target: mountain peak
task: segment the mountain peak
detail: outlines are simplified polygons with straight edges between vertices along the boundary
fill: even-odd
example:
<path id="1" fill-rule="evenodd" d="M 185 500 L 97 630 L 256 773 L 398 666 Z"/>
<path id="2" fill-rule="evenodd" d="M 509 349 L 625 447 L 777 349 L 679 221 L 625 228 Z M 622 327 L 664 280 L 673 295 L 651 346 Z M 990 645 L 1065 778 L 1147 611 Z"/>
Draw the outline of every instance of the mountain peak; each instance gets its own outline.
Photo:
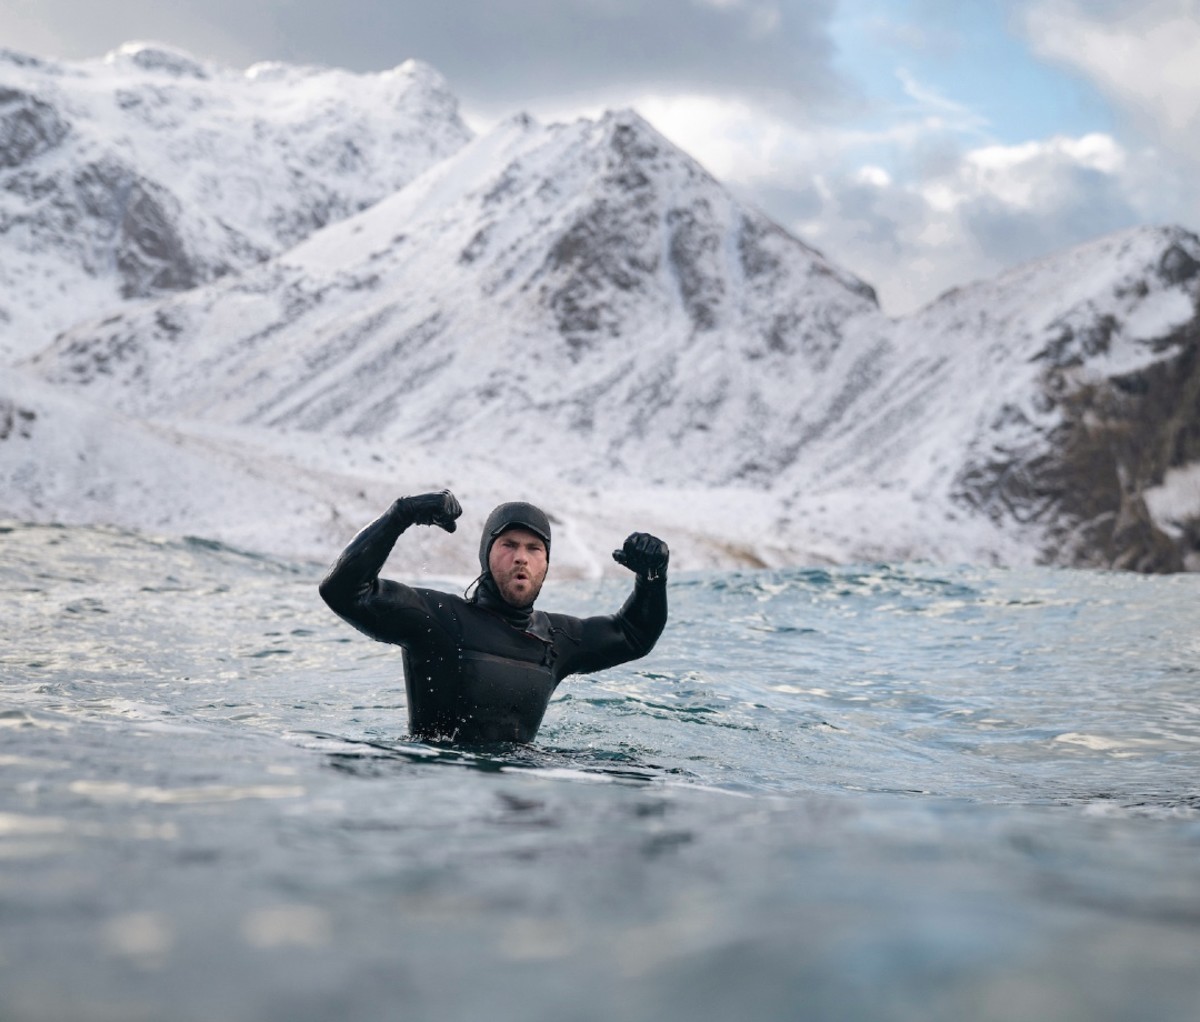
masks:
<path id="1" fill-rule="evenodd" d="M 101 61 L 54 64 L 9 56 L 0 63 L 0 217 L 6 243 L 0 253 L 0 358 L 15 359 L 36 351 L 72 322 L 120 305 L 122 299 L 151 297 L 200 284 L 245 268 L 388 196 L 471 138 L 441 75 L 417 61 L 375 76 L 268 64 L 241 75 L 204 64 L 183 51 L 154 42 L 123 44 Z"/>
<path id="2" fill-rule="evenodd" d="M 387 76 L 402 77 L 429 89 L 449 92 L 449 86 L 444 76 L 433 66 L 419 59 L 409 58 L 383 74 Z"/>
<path id="3" fill-rule="evenodd" d="M 170 77 L 203 80 L 210 78 L 210 70 L 206 65 L 184 50 L 161 43 L 145 41 L 131 41 L 123 44 L 106 54 L 104 58 L 105 63 L 116 66 L 127 65 L 144 72 L 163 74 Z"/>
<path id="4" fill-rule="evenodd" d="M 619 464 L 661 480 L 766 481 L 772 469 L 794 458 L 810 413 L 801 402 L 818 394 L 855 322 L 883 318 L 859 283 L 738 200 L 636 114 L 617 111 L 598 120 L 546 127 L 511 120 L 437 165 L 393 197 L 321 232 L 257 271 L 103 323 L 81 324 L 38 361 L 38 369 L 54 380 L 79 383 L 130 412 L 200 414 L 229 423 L 264 424 L 405 443 L 419 437 L 424 449 L 495 454 L 513 444 L 539 446 L 547 431 L 555 436 L 556 461 L 573 474 L 602 480 Z M 739 442 L 729 443 L 712 425 L 715 417 L 747 424 Z M 236 308 L 236 323 L 218 326 Z"/>

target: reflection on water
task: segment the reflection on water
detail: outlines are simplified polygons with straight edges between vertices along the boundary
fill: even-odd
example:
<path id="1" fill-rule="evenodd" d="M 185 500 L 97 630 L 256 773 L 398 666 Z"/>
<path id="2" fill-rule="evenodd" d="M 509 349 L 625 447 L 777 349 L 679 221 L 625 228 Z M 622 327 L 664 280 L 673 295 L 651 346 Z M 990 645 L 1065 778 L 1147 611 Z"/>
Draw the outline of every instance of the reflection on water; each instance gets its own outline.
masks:
<path id="1" fill-rule="evenodd" d="M 204 541 L 160 542 L 104 530 L 11 527 L 0 535 L 0 601 L 6 636 L 0 659 L 0 1018 L 18 1020 L 471 1018 L 502 1019 L 1192 1019 L 1200 990 L 1200 714 L 1196 579 L 890 566 L 684 577 L 672 581 L 672 624 L 650 659 L 562 686 L 536 745 L 467 749 L 408 741 L 404 733 L 404 692 L 396 650 L 367 641 L 327 614 L 314 593 L 319 568 L 278 563 Z M 612 610 L 624 591 L 608 581 L 547 588 L 546 604 L 578 614 Z"/>

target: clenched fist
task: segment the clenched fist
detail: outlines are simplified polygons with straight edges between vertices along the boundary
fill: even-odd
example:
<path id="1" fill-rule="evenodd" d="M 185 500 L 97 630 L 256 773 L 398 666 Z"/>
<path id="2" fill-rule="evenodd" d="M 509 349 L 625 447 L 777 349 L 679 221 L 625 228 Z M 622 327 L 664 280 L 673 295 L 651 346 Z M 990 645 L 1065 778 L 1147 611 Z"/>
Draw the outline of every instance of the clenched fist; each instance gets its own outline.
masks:
<path id="1" fill-rule="evenodd" d="M 616 562 L 632 570 L 639 576 L 651 580 L 665 577 L 669 559 L 669 549 L 666 543 L 654 536 L 646 533 L 633 533 L 625 541 L 621 549 L 613 551 L 613 557 Z"/>
<path id="2" fill-rule="evenodd" d="M 444 490 L 437 493 L 429 493 L 399 498 L 396 502 L 397 509 L 413 524 L 435 525 L 451 533 L 457 529 L 456 519 L 462 514 L 461 505 L 449 490 Z"/>

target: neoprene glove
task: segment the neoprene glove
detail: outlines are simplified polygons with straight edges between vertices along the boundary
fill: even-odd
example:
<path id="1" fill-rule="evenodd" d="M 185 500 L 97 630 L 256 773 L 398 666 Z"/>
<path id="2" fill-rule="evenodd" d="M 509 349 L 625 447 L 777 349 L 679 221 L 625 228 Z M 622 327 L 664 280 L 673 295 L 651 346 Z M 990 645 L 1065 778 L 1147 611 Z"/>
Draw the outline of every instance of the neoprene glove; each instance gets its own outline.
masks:
<path id="1" fill-rule="evenodd" d="M 435 525 L 451 533 L 457 529 L 456 520 L 462 513 L 462 509 L 458 501 L 449 490 L 399 498 L 396 502 L 397 509 L 413 524 Z"/>
<path id="2" fill-rule="evenodd" d="M 625 540 L 622 549 L 613 551 L 613 560 L 635 572 L 638 576 L 649 579 L 657 579 L 665 577 L 669 559 L 669 549 L 666 543 L 652 535 L 644 533 L 633 533 Z"/>

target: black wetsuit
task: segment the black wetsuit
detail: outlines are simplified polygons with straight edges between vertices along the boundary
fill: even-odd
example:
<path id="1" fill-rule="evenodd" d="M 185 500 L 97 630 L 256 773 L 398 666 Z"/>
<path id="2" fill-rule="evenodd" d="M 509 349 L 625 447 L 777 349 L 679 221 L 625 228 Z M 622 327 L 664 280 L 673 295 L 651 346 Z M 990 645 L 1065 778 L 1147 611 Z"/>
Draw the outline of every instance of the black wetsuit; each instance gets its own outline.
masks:
<path id="1" fill-rule="evenodd" d="M 396 505 L 355 537 L 321 583 L 320 593 L 332 610 L 365 635 L 402 646 L 410 733 L 422 738 L 442 738 L 464 743 L 529 742 L 535 737 L 554 689 L 566 675 L 597 671 L 644 656 L 653 648 L 667 621 L 666 579 L 636 578 L 634 591 L 615 615 L 584 618 L 517 608 L 504 601 L 486 574 L 472 602 L 451 594 L 379 579 L 378 575 L 399 536 L 412 523 Z"/>

